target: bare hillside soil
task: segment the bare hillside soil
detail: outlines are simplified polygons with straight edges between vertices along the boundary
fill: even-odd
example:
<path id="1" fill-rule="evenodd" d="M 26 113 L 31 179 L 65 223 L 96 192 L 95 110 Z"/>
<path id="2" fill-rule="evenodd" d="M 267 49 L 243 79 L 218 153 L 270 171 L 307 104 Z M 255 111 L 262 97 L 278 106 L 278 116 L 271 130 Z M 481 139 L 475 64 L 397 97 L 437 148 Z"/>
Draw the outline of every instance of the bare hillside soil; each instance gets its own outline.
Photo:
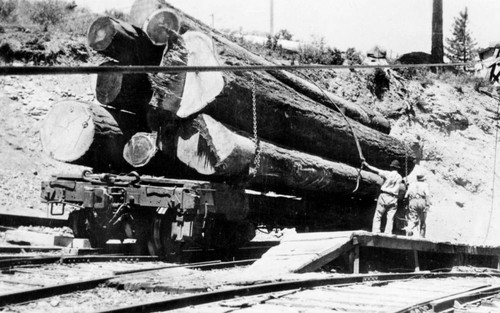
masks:
<path id="1" fill-rule="evenodd" d="M 420 155 L 421 160 L 418 169 L 424 171 L 432 194 L 432 208 L 428 215 L 428 238 L 444 241 L 500 245 L 500 217 L 496 209 L 500 204 L 500 193 L 492 200 L 496 123 L 494 119 L 497 105 L 495 100 L 474 90 L 472 81 L 449 74 L 429 74 L 408 79 L 403 74 L 392 71 L 385 72 L 385 80 L 377 81 L 375 71 L 338 71 L 306 72 L 307 76 L 339 95 L 353 102 L 371 103 L 372 108 L 380 112 L 390 119 L 393 126 L 391 134 L 408 142 Z M 61 76 L 0 76 L 0 212 L 13 214 L 46 215 L 46 208 L 40 201 L 40 182 L 57 173 L 81 171 L 82 167 L 65 164 L 53 160 L 42 152 L 39 137 L 41 122 L 54 103 L 66 99 L 76 99 L 95 102 L 88 75 Z M 69 38 L 52 38 L 39 44 L 51 46 L 57 53 L 48 60 L 30 58 L 22 53 L 24 41 L 7 49 L 4 43 L 23 36 L 8 32 L 0 35 L 0 64 L 63 64 L 98 65 L 100 61 L 81 44 L 81 39 Z M 18 48 L 18 54 L 5 57 L 5 49 L 13 51 Z"/>

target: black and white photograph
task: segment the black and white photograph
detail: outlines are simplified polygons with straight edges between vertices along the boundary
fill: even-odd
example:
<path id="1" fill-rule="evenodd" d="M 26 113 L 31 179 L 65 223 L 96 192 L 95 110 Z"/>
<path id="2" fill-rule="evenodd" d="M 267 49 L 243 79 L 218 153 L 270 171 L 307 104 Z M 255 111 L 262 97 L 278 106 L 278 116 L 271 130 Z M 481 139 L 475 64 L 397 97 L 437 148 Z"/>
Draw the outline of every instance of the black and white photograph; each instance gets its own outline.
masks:
<path id="1" fill-rule="evenodd" d="M 241 313 L 364 312 L 419 313 L 429 312 L 500 313 L 500 17 L 500 1 L 490 0 L 0 0 L 0 313 L 124 312 Z"/>

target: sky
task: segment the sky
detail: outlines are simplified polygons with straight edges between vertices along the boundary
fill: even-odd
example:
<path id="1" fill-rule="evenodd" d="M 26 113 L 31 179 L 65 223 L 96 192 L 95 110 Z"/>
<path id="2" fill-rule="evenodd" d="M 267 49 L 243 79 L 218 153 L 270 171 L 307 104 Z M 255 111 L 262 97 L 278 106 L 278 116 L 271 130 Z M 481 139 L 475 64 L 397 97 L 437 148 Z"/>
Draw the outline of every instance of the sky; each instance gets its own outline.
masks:
<path id="1" fill-rule="evenodd" d="M 246 31 L 270 31 L 270 2 L 274 1 L 274 30 L 287 29 L 294 35 L 294 39 L 309 41 L 314 37 L 319 38 L 323 37 L 330 46 L 343 50 L 353 47 L 361 51 L 366 51 L 377 45 L 385 48 L 393 57 L 412 51 L 421 51 L 430 53 L 431 39 L 432 0 L 253 0 L 166 0 L 171 4 L 188 14 L 208 24 L 212 24 L 212 18 L 216 28 L 242 29 Z M 450 37 L 454 19 L 467 7 L 469 14 L 471 32 L 480 48 L 488 46 L 492 42 L 500 41 L 500 0 L 443 0 L 443 22 L 444 38 Z M 77 4 L 88 7 L 97 12 L 114 8 L 128 13 L 134 0 L 76 0 Z"/>

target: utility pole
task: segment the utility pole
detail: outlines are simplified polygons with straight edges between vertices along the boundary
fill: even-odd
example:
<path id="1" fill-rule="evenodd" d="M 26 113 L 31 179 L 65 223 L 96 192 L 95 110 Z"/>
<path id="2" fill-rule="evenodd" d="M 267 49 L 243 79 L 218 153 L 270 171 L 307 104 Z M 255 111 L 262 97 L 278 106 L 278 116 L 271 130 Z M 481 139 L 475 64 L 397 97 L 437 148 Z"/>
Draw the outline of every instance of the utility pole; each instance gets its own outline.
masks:
<path id="1" fill-rule="evenodd" d="M 443 36 L 443 0 L 433 0 L 432 23 L 432 36 L 431 59 L 431 63 L 443 63 L 444 59 Z M 434 72 L 438 71 L 437 67 L 430 69 Z"/>
<path id="2" fill-rule="evenodd" d="M 273 36 L 274 32 L 274 0 L 270 0 L 270 35 Z"/>
<path id="3" fill-rule="evenodd" d="M 209 16 L 211 16 L 211 22 L 212 20 L 211 27 L 214 28 L 215 28 L 214 13 L 213 13 Z"/>

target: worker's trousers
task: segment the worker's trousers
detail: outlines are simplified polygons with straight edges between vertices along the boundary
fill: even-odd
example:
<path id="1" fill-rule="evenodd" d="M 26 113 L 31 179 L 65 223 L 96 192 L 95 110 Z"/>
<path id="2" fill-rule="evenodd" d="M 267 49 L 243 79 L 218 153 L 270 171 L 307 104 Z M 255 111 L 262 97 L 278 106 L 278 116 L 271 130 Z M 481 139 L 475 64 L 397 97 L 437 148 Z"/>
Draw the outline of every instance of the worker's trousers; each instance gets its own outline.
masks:
<path id="1" fill-rule="evenodd" d="M 387 201 L 387 195 L 381 195 L 377 201 L 377 205 L 373 219 L 372 228 L 372 232 L 375 233 L 381 232 L 381 224 L 382 216 L 386 213 L 386 223 L 384 233 L 387 234 L 392 234 L 393 228 L 394 216 L 397 210 L 397 201 Z M 385 199 L 381 198 L 384 197 Z"/>
<path id="2" fill-rule="evenodd" d="M 408 235 L 418 237 L 424 238 L 426 230 L 426 219 L 427 211 L 426 200 L 419 198 L 421 199 L 411 199 L 409 203 L 408 224 Z"/>

